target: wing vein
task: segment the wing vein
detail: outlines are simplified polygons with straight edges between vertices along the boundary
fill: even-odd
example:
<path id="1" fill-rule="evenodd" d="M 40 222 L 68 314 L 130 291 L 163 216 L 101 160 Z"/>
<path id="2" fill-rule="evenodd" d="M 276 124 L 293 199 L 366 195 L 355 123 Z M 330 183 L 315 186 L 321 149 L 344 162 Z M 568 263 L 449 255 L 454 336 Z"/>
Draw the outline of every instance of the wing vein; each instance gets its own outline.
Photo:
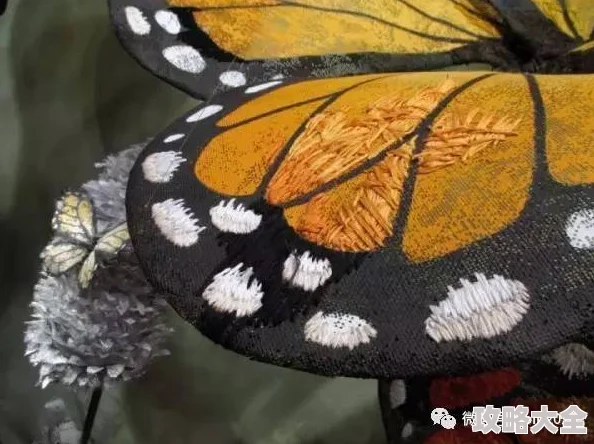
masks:
<path id="1" fill-rule="evenodd" d="M 400 2 L 423 17 L 427 18 L 443 25 L 444 25 L 468 35 L 480 39 L 484 37 L 469 30 L 467 30 L 462 27 L 455 24 L 451 23 L 444 19 L 430 15 L 419 8 L 411 4 L 406 0 L 400 0 Z"/>
<path id="2" fill-rule="evenodd" d="M 360 86 L 374 81 L 378 81 L 392 76 L 393 74 L 390 75 L 382 76 L 363 81 L 342 90 L 329 95 L 330 99 L 325 102 L 312 112 L 308 119 L 304 121 L 300 128 L 297 129 L 276 157 L 262 181 L 257 193 L 262 193 L 268 186 L 270 181 L 274 176 L 285 158 L 288 154 L 295 140 L 302 132 L 311 117 L 321 112 L 333 103 L 340 97 L 347 92 Z"/>
<path id="3" fill-rule="evenodd" d="M 272 8 L 295 7 L 331 13 L 347 15 L 368 19 L 382 24 L 428 40 L 452 43 L 469 44 L 474 42 L 474 40 L 437 36 L 430 35 L 398 24 L 366 13 L 326 7 L 321 6 L 307 5 L 292 1 L 286 0 L 274 5 L 230 6 L 224 6 L 192 7 L 188 9 L 202 12 L 207 11 L 237 9 L 259 9 Z"/>
<path id="4" fill-rule="evenodd" d="M 569 15 L 569 11 L 568 9 L 566 0 L 558 0 L 558 2 L 562 10 L 564 20 L 569 29 L 572 33 L 574 38 L 579 39 L 577 40 L 583 41 L 583 40 L 576 28 L 574 23 L 570 16 Z"/>
<path id="5" fill-rule="evenodd" d="M 415 129 L 405 136 L 396 143 L 387 147 L 376 155 L 342 176 L 330 181 L 299 197 L 282 204 L 283 209 L 298 205 L 304 204 L 317 195 L 335 187 L 357 176 L 363 172 L 373 167 L 386 158 L 387 154 L 403 146 L 417 136 L 417 151 L 422 141 L 428 133 L 430 124 L 457 95 L 476 83 L 494 75 L 495 74 L 485 74 L 469 81 L 457 88 L 445 97 L 435 108 Z M 408 181 L 415 175 L 410 174 Z"/>

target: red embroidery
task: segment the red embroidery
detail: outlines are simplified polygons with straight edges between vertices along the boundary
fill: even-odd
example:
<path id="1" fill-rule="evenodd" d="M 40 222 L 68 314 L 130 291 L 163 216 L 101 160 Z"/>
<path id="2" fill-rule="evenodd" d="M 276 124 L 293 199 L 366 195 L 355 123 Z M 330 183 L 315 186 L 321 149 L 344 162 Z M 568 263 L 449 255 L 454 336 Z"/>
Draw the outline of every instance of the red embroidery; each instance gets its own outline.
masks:
<path id="1" fill-rule="evenodd" d="M 459 408 L 479 404 L 481 405 L 494 398 L 500 397 L 508 393 L 520 384 L 521 376 L 517 370 L 513 369 L 505 369 L 463 377 L 439 378 L 432 380 L 430 388 L 430 401 L 432 408 L 438 407 L 449 408 Z"/>

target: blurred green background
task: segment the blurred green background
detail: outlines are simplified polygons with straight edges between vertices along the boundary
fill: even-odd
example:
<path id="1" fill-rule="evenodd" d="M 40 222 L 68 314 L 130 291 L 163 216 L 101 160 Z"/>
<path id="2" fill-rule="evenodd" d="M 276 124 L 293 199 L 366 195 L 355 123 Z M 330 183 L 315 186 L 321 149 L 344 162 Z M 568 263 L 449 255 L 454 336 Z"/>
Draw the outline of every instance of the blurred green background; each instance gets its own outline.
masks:
<path id="1" fill-rule="evenodd" d="M 30 444 L 42 421 L 45 402 L 58 396 L 66 400 L 74 417 L 80 421 L 82 402 L 76 417 L 76 398 L 63 389 L 53 387 L 43 390 L 35 386 L 37 374 L 23 356 L 23 322 L 30 316 L 29 304 L 39 265 L 38 253 L 49 237 L 54 201 L 65 188 L 76 187 L 94 175 L 93 165 L 107 154 L 152 136 L 195 102 L 139 67 L 119 45 L 109 26 L 106 0 L 9 0 L 8 10 L 0 19 L 0 430 L 0 444 Z M 172 315 L 171 319 L 176 331 L 171 346 L 174 355 L 155 364 L 144 378 L 108 393 L 102 402 L 94 437 L 96 443 L 181 444 L 376 444 L 384 441 L 376 392 L 376 382 L 345 379 L 328 379 L 256 363 L 217 347 Z"/>

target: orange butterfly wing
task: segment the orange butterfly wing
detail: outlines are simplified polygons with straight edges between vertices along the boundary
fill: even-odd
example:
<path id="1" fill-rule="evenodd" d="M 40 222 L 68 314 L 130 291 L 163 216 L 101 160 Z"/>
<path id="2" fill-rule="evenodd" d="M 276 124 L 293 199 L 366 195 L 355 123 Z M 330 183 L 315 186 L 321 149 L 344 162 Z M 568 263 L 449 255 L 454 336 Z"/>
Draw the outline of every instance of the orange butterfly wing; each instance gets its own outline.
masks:
<path id="1" fill-rule="evenodd" d="M 219 47 L 245 60 L 355 53 L 373 53 L 416 54 L 446 51 L 484 39 L 498 38 L 498 32 L 489 22 L 478 17 L 481 12 L 496 13 L 485 6 L 479 11 L 472 0 L 425 0 L 421 9 L 412 1 L 370 0 L 301 0 L 297 1 L 265 0 L 240 1 L 234 0 L 167 0 L 171 6 L 195 8 L 193 16 L 198 27 L 204 30 Z"/>
<path id="2" fill-rule="evenodd" d="M 547 118 L 549 123 L 546 136 L 547 156 L 550 172 L 554 179 L 564 184 L 571 185 L 587 184 L 594 183 L 594 158 L 593 154 L 594 140 L 594 113 L 592 107 L 594 100 L 594 83 L 591 75 L 569 75 L 565 76 L 539 76 L 537 80 L 542 96 Z"/>
<path id="3" fill-rule="evenodd" d="M 536 162 L 536 127 L 535 102 L 539 85 L 551 119 L 547 132 L 547 156 L 551 174 L 560 183 L 587 183 L 594 178 L 594 163 L 589 155 L 589 133 L 573 127 L 570 137 L 562 126 L 588 122 L 587 110 L 580 112 L 584 119 L 557 119 L 576 111 L 571 96 L 562 97 L 570 87 L 587 93 L 586 78 L 539 77 L 533 86 L 523 75 L 452 72 L 364 76 L 300 82 L 280 88 L 246 103 L 220 121 L 217 126 L 230 128 L 210 141 L 198 158 L 195 167 L 196 177 L 212 190 L 228 196 L 251 195 L 260 189 L 268 203 L 284 208 L 285 220 L 300 236 L 318 245 L 337 251 L 366 252 L 386 246 L 389 239 L 396 235 L 403 253 L 413 262 L 423 262 L 446 255 L 499 232 L 519 218 L 529 199 Z"/>
<path id="4" fill-rule="evenodd" d="M 594 9 L 590 0 L 566 0 L 562 2 L 557 0 L 531 0 L 545 16 L 555 23 L 557 27 L 567 35 L 584 41 L 592 39 L 592 34 L 594 30 Z"/>

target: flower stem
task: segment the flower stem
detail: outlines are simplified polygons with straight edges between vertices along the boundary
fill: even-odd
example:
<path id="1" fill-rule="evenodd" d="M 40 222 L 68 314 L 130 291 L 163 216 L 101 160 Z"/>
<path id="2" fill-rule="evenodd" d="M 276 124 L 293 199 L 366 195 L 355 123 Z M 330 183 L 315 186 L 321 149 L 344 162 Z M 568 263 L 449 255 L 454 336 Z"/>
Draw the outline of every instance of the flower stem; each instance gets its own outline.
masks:
<path id="1" fill-rule="evenodd" d="M 99 403 L 101 399 L 103 391 L 102 386 L 98 386 L 93 390 L 86 414 L 85 420 L 81 437 L 80 444 L 88 444 L 90 439 L 92 430 L 98 409 Z"/>

